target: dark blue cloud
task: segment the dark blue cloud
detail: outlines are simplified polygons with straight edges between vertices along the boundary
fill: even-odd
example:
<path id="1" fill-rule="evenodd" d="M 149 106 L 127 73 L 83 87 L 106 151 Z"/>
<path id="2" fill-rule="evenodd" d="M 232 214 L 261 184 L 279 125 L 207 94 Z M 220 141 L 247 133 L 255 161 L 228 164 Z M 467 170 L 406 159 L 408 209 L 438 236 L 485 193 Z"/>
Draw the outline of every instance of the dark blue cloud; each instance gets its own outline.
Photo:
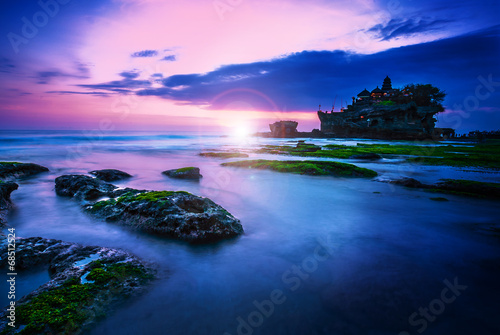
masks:
<path id="1" fill-rule="evenodd" d="M 500 72 L 498 62 L 500 54 L 500 25 L 492 28 L 470 34 L 417 45 L 396 48 L 370 55 L 363 55 L 339 51 L 305 51 L 264 62 L 224 66 L 204 74 L 174 75 L 163 80 L 163 87 L 140 90 L 137 95 L 153 95 L 177 101 L 183 104 L 207 105 L 212 109 L 233 109 L 236 102 L 245 102 L 257 110 L 271 111 L 277 108 L 281 110 L 314 110 L 318 104 L 329 105 L 337 94 L 337 106 L 341 97 L 344 105 L 354 96 L 365 88 L 372 89 L 381 83 L 386 74 L 392 78 L 393 86 L 400 87 L 408 83 L 430 83 L 448 92 L 445 104 L 451 107 L 474 95 L 480 76 L 485 77 L 492 73 L 495 81 L 500 81 Z M 481 105 L 500 106 L 500 86 L 487 100 L 481 101 Z"/>
<path id="2" fill-rule="evenodd" d="M 133 91 L 139 88 L 146 88 L 151 86 L 151 82 L 147 80 L 134 80 L 133 78 L 129 78 L 125 77 L 124 79 L 120 80 L 111 81 L 106 83 L 94 84 L 86 84 L 76 85 L 79 87 L 88 89 L 109 91 L 117 93 L 128 93 Z"/>
<path id="3" fill-rule="evenodd" d="M 135 52 L 131 54 L 131 57 L 153 57 L 158 55 L 158 51 L 156 50 L 145 50 L 141 51 Z"/>
<path id="4" fill-rule="evenodd" d="M 130 79 L 134 79 L 138 77 L 139 77 L 140 73 L 139 73 L 135 71 L 125 71 L 120 73 L 119 74 L 119 75 L 125 78 Z"/>
<path id="5" fill-rule="evenodd" d="M 164 57 L 160 60 L 165 61 L 176 61 L 176 56 L 174 55 L 168 55 Z"/>
<path id="6" fill-rule="evenodd" d="M 406 18 L 402 19 L 391 19 L 387 24 L 379 24 L 365 31 L 374 33 L 376 37 L 383 41 L 387 41 L 392 39 L 435 31 L 443 28 L 443 26 L 453 21 L 445 20 L 437 20 L 422 18 Z"/>
<path id="7" fill-rule="evenodd" d="M 45 93 L 65 95 L 71 95 L 75 94 L 80 95 L 91 95 L 104 97 L 108 97 L 111 95 L 110 93 L 94 91 L 95 92 L 88 92 L 70 91 L 49 91 L 45 92 Z"/>
<path id="8" fill-rule="evenodd" d="M 16 66 L 12 60 L 8 58 L 4 57 L 0 57 L 0 72 L 3 73 L 12 73 Z"/>
<path id="9" fill-rule="evenodd" d="M 37 80 L 37 84 L 46 84 L 50 83 L 54 79 L 65 79 L 69 78 L 80 79 L 87 79 L 91 77 L 87 68 L 81 64 L 78 63 L 76 67 L 76 73 L 69 73 L 56 69 L 41 71 L 35 73 L 35 79 Z"/>

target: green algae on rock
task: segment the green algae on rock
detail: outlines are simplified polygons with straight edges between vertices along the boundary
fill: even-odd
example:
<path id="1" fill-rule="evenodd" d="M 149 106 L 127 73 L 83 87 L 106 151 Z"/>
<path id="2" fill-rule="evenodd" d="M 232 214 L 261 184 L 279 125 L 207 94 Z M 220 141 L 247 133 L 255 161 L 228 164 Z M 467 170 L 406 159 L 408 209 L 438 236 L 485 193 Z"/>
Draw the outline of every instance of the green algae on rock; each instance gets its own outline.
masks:
<path id="1" fill-rule="evenodd" d="M 237 236 L 244 233 L 240 221 L 223 208 L 207 198 L 200 197 L 183 191 L 158 191 L 138 190 L 130 188 L 121 189 L 111 184 L 83 175 L 67 175 L 56 178 L 56 191 L 58 195 L 73 197 L 79 200 L 88 212 L 107 221 L 122 224 L 145 232 L 162 235 L 195 243 L 209 242 Z M 109 198 L 99 201 L 93 201 L 103 197 Z"/>
<path id="2" fill-rule="evenodd" d="M 138 295 L 144 291 L 148 284 L 155 276 L 155 269 L 128 253 L 120 250 L 98 247 L 87 246 L 55 240 L 34 237 L 28 238 L 16 239 L 16 256 L 19 270 L 31 268 L 35 266 L 49 266 L 50 281 L 17 301 L 16 306 L 16 328 L 8 327 L 7 309 L 3 310 L 0 322 L 0 334 L 79 334 L 88 329 L 99 319 L 103 317 L 115 307 L 129 297 Z M 6 260 L 0 260 L 1 265 L 5 265 Z M 2 250 L 7 248 L 6 244 L 1 245 Z"/>
<path id="3" fill-rule="evenodd" d="M 198 155 L 204 157 L 219 158 L 223 159 L 236 158 L 245 158 L 249 157 L 248 154 L 236 152 L 203 152 Z"/>
<path id="4" fill-rule="evenodd" d="M 196 167 L 183 167 L 185 168 L 174 169 L 163 171 L 162 174 L 166 175 L 172 178 L 185 179 L 199 179 L 203 176 L 200 173 L 200 169 Z"/>
<path id="5" fill-rule="evenodd" d="M 308 157 L 317 157 L 347 159 L 357 159 L 360 157 L 371 157 L 375 158 L 384 157 L 411 156 L 406 158 L 406 162 L 414 164 L 437 165 L 464 167 L 478 167 L 496 169 L 500 168 L 500 144 L 493 141 L 477 144 L 468 143 L 465 145 L 453 144 L 455 145 L 434 145 L 435 142 L 424 141 L 411 144 L 375 144 L 359 143 L 355 146 L 332 144 L 324 146 L 321 150 L 313 150 L 309 151 L 300 149 L 300 145 L 295 146 L 285 146 L 267 145 L 255 151 L 257 153 L 262 153 Z"/>
<path id="6" fill-rule="evenodd" d="M 266 169 L 275 171 L 309 175 L 346 177 L 364 177 L 371 178 L 377 176 L 376 172 L 372 170 L 364 168 L 361 168 L 351 164 L 326 161 L 290 161 L 268 160 L 259 159 L 261 160 L 250 160 L 231 162 L 221 164 L 222 166 L 235 167 L 241 167 L 259 169 Z"/>

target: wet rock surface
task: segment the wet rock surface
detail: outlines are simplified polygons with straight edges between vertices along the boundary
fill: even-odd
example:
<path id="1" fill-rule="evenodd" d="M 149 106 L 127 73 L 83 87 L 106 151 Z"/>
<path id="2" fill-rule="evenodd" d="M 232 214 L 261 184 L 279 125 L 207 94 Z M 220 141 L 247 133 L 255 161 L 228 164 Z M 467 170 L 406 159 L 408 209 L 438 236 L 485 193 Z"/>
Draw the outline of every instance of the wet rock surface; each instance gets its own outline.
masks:
<path id="1" fill-rule="evenodd" d="M 16 271 L 28 270 L 37 267 L 47 267 L 51 280 L 17 301 L 16 310 L 15 328 L 8 325 L 9 312 L 5 307 L 1 314 L 0 329 L 1 334 L 79 334 L 84 330 L 90 328 L 97 319 L 101 318 L 126 299 L 139 294 L 144 291 L 148 284 L 155 277 L 155 271 L 151 265 L 147 264 L 125 251 L 95 246 L 89 246 L 38 237 L 16 238 Z M 1 255 L 0 264 L 4 269 L 7 265 L 7 242 L 4 238 L 0 244 Z"/>
<path id="2" fill-rule="evenodd" d="M 417 188 L 426 189 L 433 192 L 447 193 L 459 195 L 493 199 L 495 200 L 500 199 L 500 183 L 495 183 L 481 182 L 469 180 L 457 179 L 443 179 L 434 184 L 424 184 L 415 179 L 405 177 L 395 180 L 388 181 L 389 183 L 403 186 L 411 188 Z"/>
<path id="3" fill-rule="evenodd" d="M 18 189 L 18 184 L 11 182 L 0 182 L 0 227 L 4 226 L 7 222 L 6 217 L 8 211 L 12 208 L 13 204 L 11 200 L 10 195 L 13 191 Z"/>
<path id="4" fill-rule="evenodd" d="M 428 188 L 429 186 L 430 185 L 426 185 L 417 180 L 413 178 L 405 177 L 398 179 L 389 181 L 389 183 L 393 184 L 407 187 L 412 188 Z"/>
<path id="5" fill-rule="evenodd" d="M 378 154 L 374 153 L 369 153 L 365 154 L 359 154 L 353 155 L 348 158 L 352 159 L 356 159 L 371 160 L 378 160 L 382 158 L 383 157 Z"/>
<path id="6" fill-rule="evenodd" d="M 200 173 L 200 169 L 196 167 L 184 167 L 186 168 L 175 169 L 163 171 L 162 174 L 163 174 L 172 178 L 185 179 L 199 179 L 203 176 Z"/>
<path id="7" fill-rule="evenodd" d="M 108 182 L 121 180 L 125 179 L 130 178 L 133 176 L 125 172 L 114 169 L 101 169 L 103 170 L 98 170 L 90 171 L 89 173 L 93 175 L 99 179 Z"/>
<path id="8" fill-rule="evenodd" d="M 56 178 L 56 191 L 58 195 L 73 197 L 80 200 L 86 211 L 109 222 L 113 222 L 131 227 L 146 232 L 162 235 L 195 243 L 209 242 L 222 239 L 234 237 L 243 233 L 241 222 L 223 208 L 207 198 L 199 197 L 184 191 L 154 191 L 138 190 L 129 188 L 120 189 L 115 186 L 84 175 L 67 175 Z M 92 202 L 99 197 L 107 197 L 110 199 Z"/>
<path id="9" fill-rule="evenodd" d="M 49 169 L 43 166 L 37 164 L 31 163 L 7 162 L 0 162 L 0 179 L 7 180 L 27 177 L 43 172 L 49 171 Z"/>

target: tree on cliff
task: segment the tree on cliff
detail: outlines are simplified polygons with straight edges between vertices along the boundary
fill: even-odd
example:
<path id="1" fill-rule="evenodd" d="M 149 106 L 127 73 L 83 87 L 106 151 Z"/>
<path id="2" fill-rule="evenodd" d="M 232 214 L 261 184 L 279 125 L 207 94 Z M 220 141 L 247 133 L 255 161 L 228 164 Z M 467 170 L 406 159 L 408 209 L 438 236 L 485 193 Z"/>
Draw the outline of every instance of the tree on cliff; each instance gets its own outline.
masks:
<path id="1" fill-rule="evenodd" d="M 409 94 L 412 100 L 419 106 L 426 106 L 438 104 L 440 105 L 443 101 L 446 93 L 438 88 L 433 86 L 430 84 L 409 84 L 404 87 L 404 92 Z"/>

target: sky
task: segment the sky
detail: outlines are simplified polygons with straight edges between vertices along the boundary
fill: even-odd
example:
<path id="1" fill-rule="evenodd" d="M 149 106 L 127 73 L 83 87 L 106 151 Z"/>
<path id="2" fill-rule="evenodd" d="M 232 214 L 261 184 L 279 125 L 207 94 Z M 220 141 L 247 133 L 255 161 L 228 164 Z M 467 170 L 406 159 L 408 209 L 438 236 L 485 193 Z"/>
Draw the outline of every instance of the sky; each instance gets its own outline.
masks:
<path id="1" fill-rule="evenodd" d="M 334 102 L 336 111 L 364 89 L 373 90 L 388 74 L 395 88 L 411 83 L 429 83 L 446 91 L 445 112 L 437 115 L 439 127 L 451 127 L 462 133 L 474 130 L 500 130 L 500 2 L 496 0 L 380 0 L 355 0 L 345 1 L 323 0 L 196 0 L 19 0 L 0 3 L 0 78 L 0 129 L 36 129 L 123 130 L 251 132 L 268 130 L 268 124 L 280 120 L 297 120 L 301 132 L 319 128 L 318 105 L 330 110 Z"/>

